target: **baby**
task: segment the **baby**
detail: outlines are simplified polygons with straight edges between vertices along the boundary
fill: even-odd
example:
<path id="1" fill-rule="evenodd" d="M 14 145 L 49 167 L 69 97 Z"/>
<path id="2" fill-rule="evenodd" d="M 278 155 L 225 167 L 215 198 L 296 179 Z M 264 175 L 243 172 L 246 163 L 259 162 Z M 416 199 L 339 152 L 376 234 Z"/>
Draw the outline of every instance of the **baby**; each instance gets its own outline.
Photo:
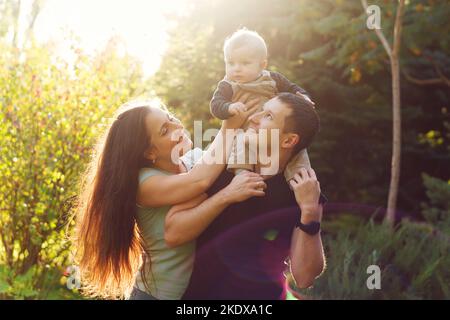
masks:
<path id="1" fill-rule="evenodd" d="M 245 105 L 238 101 L 242 94 L 249 93 L 249 99 L 257 97 L 260 102 L 254 113 L 262 111 L 263 104 L 280 92 L 288 92 L 300 95 L 312 102 L 307 95 L 306 91 L 290 81 L 280 73 L 266 70 L 267 62 L 267 48 L 264 40 L 258 33 L 245 29 L 241 29 L 232 34 L 224 43 L 224 53 L 226 72 L 224 79 L 219 82 L 210 104 L 211 113 L 216 117 L 223 120 L 245 111 Z M 227 170 L 238 174 L 246 170 L 254 171 L 254 161 L 250 159 L 256 159 L 256 151 L 244 144 L 239 142 L 244 141 L 244 132 L 240 132 L 233 144 L 233 148 L 228 163 Z M 288 182 L 301 167 L 310 167 L 310 162 L 305 148 L 292 158 L 284 172 L 285 177 Z M 248 119 L 241 128 L 246 130 L 248 126 Z"/>

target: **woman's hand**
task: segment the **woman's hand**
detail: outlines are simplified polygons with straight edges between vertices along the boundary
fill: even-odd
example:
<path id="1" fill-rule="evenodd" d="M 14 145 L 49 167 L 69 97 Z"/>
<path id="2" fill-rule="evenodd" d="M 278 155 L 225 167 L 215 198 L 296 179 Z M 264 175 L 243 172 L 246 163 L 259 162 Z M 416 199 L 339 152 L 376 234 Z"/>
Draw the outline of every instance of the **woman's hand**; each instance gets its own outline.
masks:
<path id="1" fill-rule="evenodd" d="M 240 102 L 236 102 L 231 104 L 230 103 L 228 111 L 232 116 L 237 115 L 241 114 L 239 113 L 243 113 L 246 111 L 246 107 L 244 103 Z"/>
<path id="2" fill-rule="evenodd" d="M 259 174 L 251 172 L 244 172 L 234 177 L 230 184 L 224 188 L 220 191 L 224 201 L 229 205 L 230 204 L 244 201 L 251 197 L 256 196 L 261 197 L 265 195 L 264 189 L 267 187 L 263 179 Z"/>

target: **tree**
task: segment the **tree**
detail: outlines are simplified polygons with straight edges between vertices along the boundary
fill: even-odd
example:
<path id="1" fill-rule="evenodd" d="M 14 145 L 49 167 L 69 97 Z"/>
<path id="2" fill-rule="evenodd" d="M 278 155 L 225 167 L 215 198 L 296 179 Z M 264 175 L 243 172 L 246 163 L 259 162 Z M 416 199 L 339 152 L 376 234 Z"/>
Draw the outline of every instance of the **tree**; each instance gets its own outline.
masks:
<path id="1" fill-rule="evenodd" d="M 74 203 L 75 196 L 79 193 L 79 181 L 92 154 L 93 146 L 118 107 L 134 96 L 142 85 L 142 69 L 140 63 L 128 56 L 119 56 L 113 39 L 104 51 L 96 56 L 87 56 L 75 43 L 71 46 L 76 59 L 72 66 L 55 56 L 49 47 L 34 45 L 21 51 L 21 58 L 16 55 L 17 48 L 0 43 L 0 265 L 0 299 L 49 298 L 60 298 L 61 292 L 67 293 L 64 287 L 56 285 L 70 260 L 70 245 L 66 231 L 67 218 Z"/>
<path id="2" fill-rule="evenodd" d="M 29 42 L 32 36 L 33 28 L 37 18 L 41 11 L 45 3 L 45 0 L 34 0 L 31 2 L 27 2 L 30 10 L 24 26 L 20 26 L 20 17 L 21 13 L 24 9 L 24 3 L 20 0 L 0 0 L 0 38 L 4 37 L 8 32 L 12 32 L 11 44 L 17 48 L 22 47 Z M 23 31 L 23 41 L 19 44 L 19 34 L 22 29 Z"/>
<path id="3" fill-rule="evenodd" d="M 202 120 L 213 127 L 219 125 L 210 114 L 208 104 L 217 83 L 224 75 L 222 47 L 225 38 L 240 27 L 245 26 L 260 33 L 268 45 L 270 70 L 279 71 L 311 93 L 321 119 L 321 131 L 310 148 L 311 161 L 329 198 L 353 212 L 371 214 L 376 207 L 385 207 L 389 191 L 392 155 L 392 78 L 388 56 L 374 32 L 366 27 L 367 14 L 362 10 L 360 1 L 312 0 L 255 1 L 221 0 L 215 1 L 197 1 L 183 17 L 177 20 L 177 26 L 171 33 L 168 50 L 152 84 L 155 91 L 185 122 L 190 129 L 194 120 Z M 419 86 L 402 78 L 402 123 L 401 176 L 398 194 L 398 215 L 420 217 L 420 201 L 426 199 L 421 177 L 421 171 L 444 177 L 450 174 L 448 147 L 450 143 L 448 132 L 450 92 L 443 85 Z M 447 77 L 450 73 L 450 60 L 447 53 L 450 48 L 450 39 L 445 36 L 450 30 L 448 19 L 450 8 L 446 2 L 411 0 L 407 4 L 403 21 L 402 48 L 399 52 L 400 68 L 417 78 L 425 79 L 438 77 L 423 55 L 430 54 Z M 396 2 L 389 0 L 371 0 L 382 8 L 383 30 L 391 43 L 395 22 Z"/>
<path id="4" fill-rule="evenodd" d="M 393 41 L 393 46 L 391 47 L 385 37 L 381 29 L 376 28 L 375 31 L 389 57 L 391 67 L 392 81 L 392 98 L 393 120 L 393 148 L 391 166 L 391 179 L 389 191 L 386 220 L 392 225 L 395 223 L 395 215 L 396 209 L 400 175 L 401 143 L 401 112 L 400 89 L 400 76 L 399 55 L 401 44 L 402 22 L 405 2 L 404 0 L 400 0 L 397 10 L 395 21 Z M 367 0 L 361 0 L 364 8 L 367 10 Z"/>

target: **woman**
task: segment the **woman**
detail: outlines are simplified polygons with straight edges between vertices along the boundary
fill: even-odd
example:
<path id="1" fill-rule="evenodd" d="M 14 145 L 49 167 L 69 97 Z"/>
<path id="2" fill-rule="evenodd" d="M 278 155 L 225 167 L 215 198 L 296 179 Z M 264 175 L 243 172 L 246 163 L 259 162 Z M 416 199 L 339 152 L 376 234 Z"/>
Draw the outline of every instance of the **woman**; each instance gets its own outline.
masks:
<path id="1" fill-rule="evenodd" d="M 258 100 L 251 100 L 246 105 L 248 111 L 223 122 L 220 130 L 210 147 L 194 167 L 188 173 L 180 158 L 174 162 L 172 151 L 176 148 L 183 155 L 193 144 L 186 135 L 180 134 L 185 127 L 164 109 L 147 105 L 134 107 L 125 106 L 107 130 L 97 149 L 97 153 L 90 165 L 82 185 L 82 193 L 77 211 L 74 242 L 84 293 L 90 296 L 105 298 L 127 298 L 136 280 L 136 287 L 131 298 L 138 298 L 143 295 L 148 298 L 165 299 L 177 299 L 181 297 L 188 283 L 193 262 L 194 239 L 204 230 L 215 216 L 210 214 L 182 219 L 172 219 L 169 224 L 173 235 L 178 223 L 189 223 L 192 227 L 189 234 L 165 239 L 166 216 L 171 206 L 190 201 L 192 206 L 198 205 L 204 198 L 203 194 L 212 184 L 224 168 L 225 161 L 228 157 L 233 137 L 226 137 L 224 130 L 238 128 L 257 105 Z M 233 202 L 242 201 L 252 196 L 263 196 L 264 183 L 259 175 L 250 173 L 243 177 L 236 177 L 222 192 L 225 205 Z M 220 161 L 212 163 L 207 162 L 221 147 L 223 151 Z M 177 133 L 180 138 L 172 139 Z"/>

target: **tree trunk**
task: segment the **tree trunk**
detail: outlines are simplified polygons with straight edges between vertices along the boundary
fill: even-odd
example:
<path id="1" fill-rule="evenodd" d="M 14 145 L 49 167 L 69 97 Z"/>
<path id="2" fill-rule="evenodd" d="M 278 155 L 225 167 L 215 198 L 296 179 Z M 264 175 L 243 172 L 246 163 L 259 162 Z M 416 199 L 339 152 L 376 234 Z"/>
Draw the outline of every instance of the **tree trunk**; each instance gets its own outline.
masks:
<path id="1" fill-rule="evenodd" d="M 392 148 L 391 171 L 391 175 L 387 209 L 386 218 L 387 222 L 391 225 L 395 224 L 396 212 L 396 208 L 399 184 L 401 155 L 401 112 L 400 89 L 400 77 L 398 57 L 393 56 L 391 60 L 392 81 L 393 101 L 393 135 Z"/>
<path id="2" fill-rule="evenodd" d="M 404 4 L 405 0 L 400 0 L 397 9 L 394 31 L 393 47 L 390 58 L 392 77 L 393 115 L 393 136 L 391 170 L 391 176 L 386 219 L 390 225 L 395 225 L 397 201 L 400 175 L 401 151 L 401 111 L 400 88 L 400 76 L 399 55 L 401 44 L 402 21 L 403 19 Z"/>
<path id="3" fill-rule="evenodd" d="M 12 45 L 16 48 L 18 48 L 18 40 L 19 34 L 20 20 L 21 0 L 18 0 L 13 9 L 13 34 Z"/>

